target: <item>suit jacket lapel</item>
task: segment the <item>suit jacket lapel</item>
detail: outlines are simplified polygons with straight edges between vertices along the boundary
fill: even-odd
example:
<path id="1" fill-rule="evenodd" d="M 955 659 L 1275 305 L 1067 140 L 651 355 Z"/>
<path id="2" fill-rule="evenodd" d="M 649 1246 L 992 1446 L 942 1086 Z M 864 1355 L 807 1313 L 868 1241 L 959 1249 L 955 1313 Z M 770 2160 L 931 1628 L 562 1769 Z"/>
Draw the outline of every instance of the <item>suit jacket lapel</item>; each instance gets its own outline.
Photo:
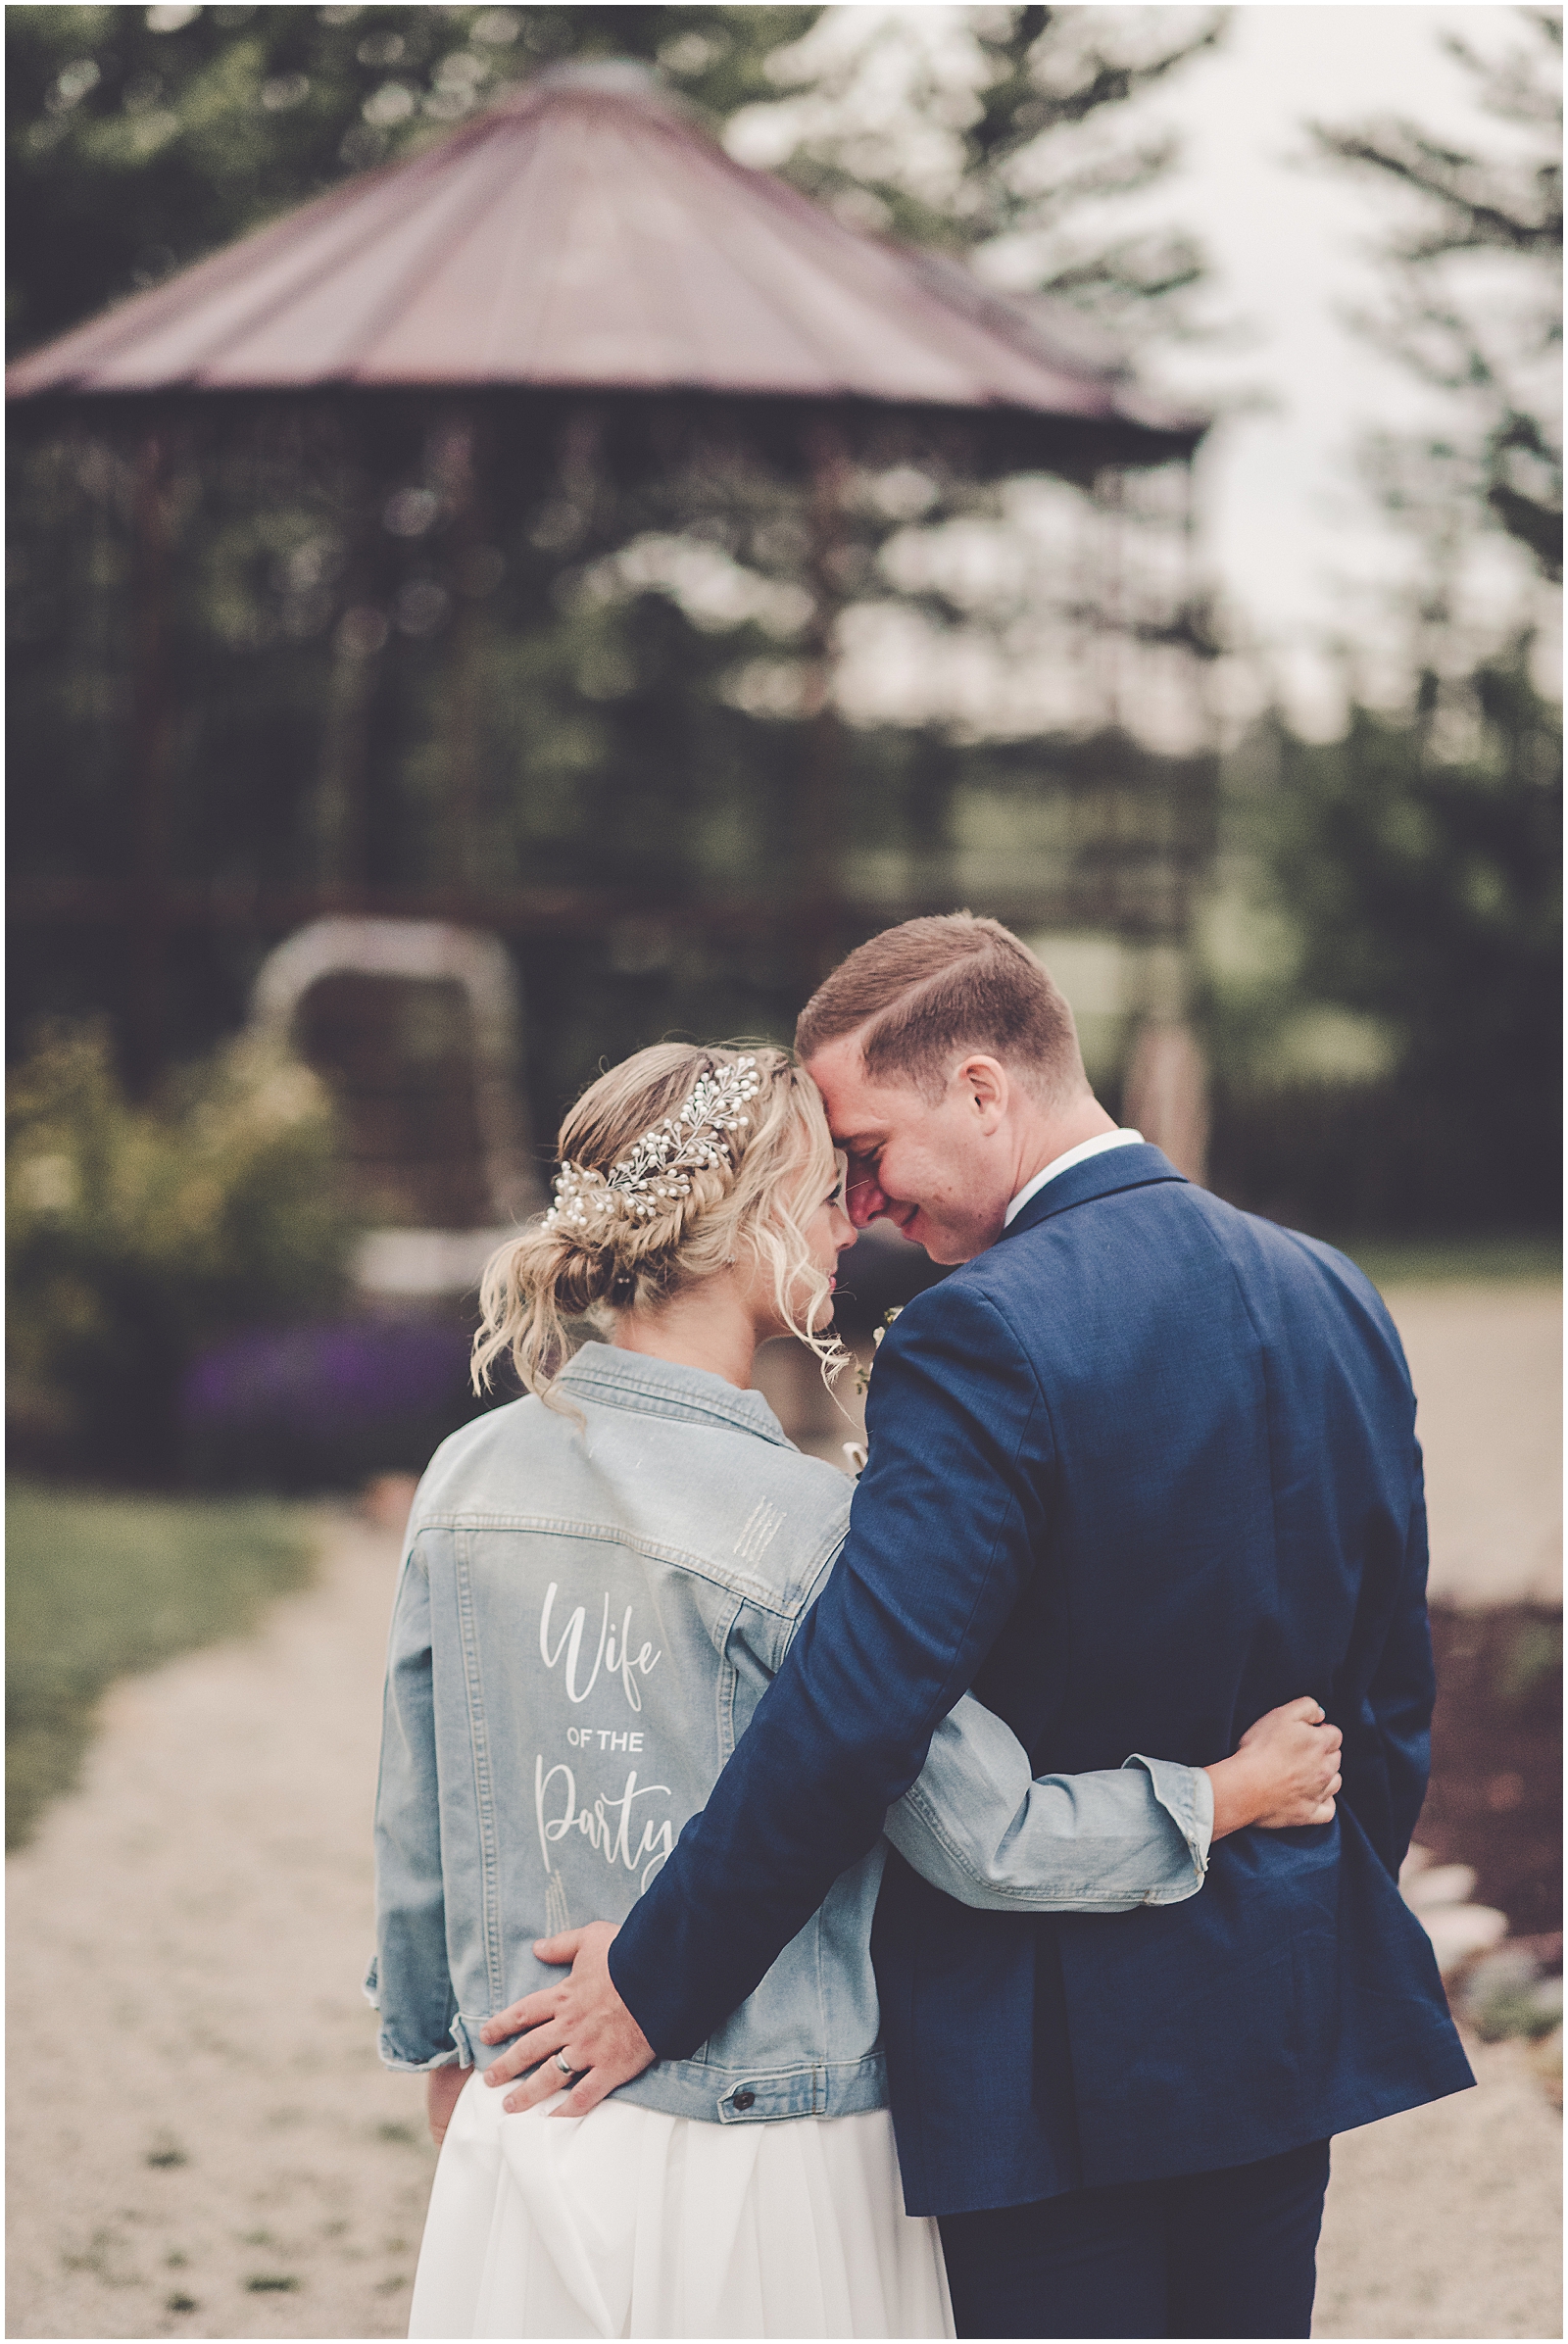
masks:
<path id="1" fill-rule="evenodd" d="M 1069 1168 L 1038 1190 L 1004 1232 L 1000 1244 L 1054 1216 L 1100 1197 L 1127 1190 L 1161 1183 L 1185 1183 L 1185 1179 L 1158 1148 L 1147 1143 L 1109 1148 Z"/>

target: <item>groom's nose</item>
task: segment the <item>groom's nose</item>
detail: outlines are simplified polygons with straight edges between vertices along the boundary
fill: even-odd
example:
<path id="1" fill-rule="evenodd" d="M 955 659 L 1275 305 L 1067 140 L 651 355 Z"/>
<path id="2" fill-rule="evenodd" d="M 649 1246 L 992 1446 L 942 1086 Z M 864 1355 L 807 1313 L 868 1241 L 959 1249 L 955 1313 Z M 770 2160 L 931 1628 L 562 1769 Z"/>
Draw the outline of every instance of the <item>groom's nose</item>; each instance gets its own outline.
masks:
<path id="1" fill-rule="evenodd" d="M 849 1160 L 846 1194 L 846 1206 L 852 1221 L 858 1229 L 863 1229 L 886 1210 L 887 1199 L 874 1174 L 864 1162 L 852 1156 Z"/>

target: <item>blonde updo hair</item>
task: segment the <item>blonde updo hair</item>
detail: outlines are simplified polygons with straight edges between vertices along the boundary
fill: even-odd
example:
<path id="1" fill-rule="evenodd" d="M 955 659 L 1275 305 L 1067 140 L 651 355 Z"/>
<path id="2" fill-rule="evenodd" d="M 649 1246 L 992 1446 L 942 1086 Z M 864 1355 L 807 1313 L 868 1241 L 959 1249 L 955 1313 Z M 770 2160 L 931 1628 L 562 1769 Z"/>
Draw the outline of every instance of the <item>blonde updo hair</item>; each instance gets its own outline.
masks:
<path id="1" fill-rule="evenodd" d="M 830 1283 L 808 1252 L 806 1228 L 838 1180 L 837 1161 L 819 1094 L 788 1052 L 770 1047 L 705 1049 L 670 1043 L 644 1049 L 589 1085 L 559 1132 L 558 1205 L 497 1250 L 484 1271 L 471 1367 L 475 1391 L 488 1389 L 498 1358 L 508 1354 L 523 1387 L 558 1407 L 554 1388 L 571 1348 L 569 1322 L 586 1319 L 607 1330 L 619 1310 L 654 1307 L 741 1262 L 770 1271 L 780 1319 L 815 1353 L 829 1382 L 850 1358 L 828 1328 Z M 576 1199 L 586 1182 L 593 1201 L 606 1196 L 605 1177 L 627 1162 L 645 1137 L 680 1114 L 700 1082 L 728 1068 L 754 1091 L 701 1161 L 668 1183 L 656 1176 L 632 1206 L 618 1183 L 607 1196 L 616 1209 L 581 1210 Z"/>

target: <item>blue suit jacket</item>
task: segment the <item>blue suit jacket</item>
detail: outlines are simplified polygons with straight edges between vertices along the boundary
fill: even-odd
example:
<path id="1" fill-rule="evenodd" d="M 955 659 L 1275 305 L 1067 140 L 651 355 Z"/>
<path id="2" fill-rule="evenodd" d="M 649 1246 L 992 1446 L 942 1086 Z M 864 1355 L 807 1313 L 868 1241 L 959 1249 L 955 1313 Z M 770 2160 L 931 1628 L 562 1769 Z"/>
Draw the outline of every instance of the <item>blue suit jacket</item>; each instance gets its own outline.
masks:
<path id="1" fill-rule="evenodd" d="M 1471 2081 L 1426 1936 L 1397 1895 L 1396 1875 L 1424 1794 L 1434 1685 L 1425 1603 L 1426 1529 L 1412 1390 L 1396 1330 L 1368 1280 L 1331 1248 L 1237 1211 L 1182 1179 L 1156 1148 L 1127 1145 L 1070 1168 L 1035 1195 L 998 1245 L 909 1304 L 880 1349 L 868 1398 L 869 1454 L 843 1558 L 710 1800 L 622 1929 L 611 1955 L 617 1987 L 662 2055 L 687 2056 L 755 1985 L 919 1771 L 935 1725 L 968 1687 L 1011 1725 L 1041 1773 L 1115 1767 L 1135 1748 L 1200 1766 L 1226 1756 L 1255 1716 L 1297 1694 L 1314 1693 L 1345 1734 L 1344 1790 L 1335 1824 L 1288 1832 L 1241 1831 L 1216 1847 L 1203 1892 L 1179 1906 L 1105 1917 L 1028 1917 L 968 1911 L 891 1859 L 872 1939 L 907 2208 L 938 2214 L 1033 2201 L 1073 2188 L 1250 2163 L 1463 2087 Z"/>

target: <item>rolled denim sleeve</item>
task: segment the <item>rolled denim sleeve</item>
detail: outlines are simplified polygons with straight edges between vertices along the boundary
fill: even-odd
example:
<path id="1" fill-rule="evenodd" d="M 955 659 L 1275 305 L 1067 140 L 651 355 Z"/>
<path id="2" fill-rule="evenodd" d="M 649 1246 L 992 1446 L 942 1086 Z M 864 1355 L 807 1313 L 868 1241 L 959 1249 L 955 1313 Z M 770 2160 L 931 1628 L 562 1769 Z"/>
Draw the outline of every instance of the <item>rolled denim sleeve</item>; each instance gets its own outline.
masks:
<path id="1" fill-rule="evenodd" d="M 939 1889 L 968 1906 L 999 1911 L 1113 1912 L 1183 1902 L 1203 1886 L 1212 1828 L 1212 1787 L 1205 1773 L 1167 1761 L 1130 1757 L 1122 1769 L 1031 1779 L 1027 1753 L 1001 1719 L 967 1694 L 937 1729 L 922 1774 L 886 1816 L 885 1834 L 914 1870 Z"/>
<path id="2" fill-rule="evenodd" d="M 448 1966 L 437 1787 L 428 1578 L 416 1543 L 405 1560 L 394 1611 L 384 1698 L 382 1742 L 374 1820 L 377 1950 L 365 1988 L 382 2017 L 377 2048 L 384 2066 L 401 2072 L 421 2072 L 460 2061 L 450 2027 L 458 2009 Z"/>

